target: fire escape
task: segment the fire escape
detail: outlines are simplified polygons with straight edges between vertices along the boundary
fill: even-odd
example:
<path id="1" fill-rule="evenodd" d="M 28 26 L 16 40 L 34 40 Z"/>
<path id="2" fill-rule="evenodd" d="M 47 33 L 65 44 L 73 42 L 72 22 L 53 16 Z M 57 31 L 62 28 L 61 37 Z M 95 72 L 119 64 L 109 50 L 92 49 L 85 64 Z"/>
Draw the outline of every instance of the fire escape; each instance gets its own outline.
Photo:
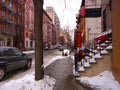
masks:
<path id="1" fill-rule="evenodd" d="M 10 0 L 6 1 L 8 0 L 4 0 L 0 2 L 0 9 L 1 13 L 0 18 L 0 34 L 9 35 L 11 35 L 13 38 L 13 46 L 20 48 L 22 48 L 24 44 L 24 40 L 23 42 L 24 38 L 24 2 L 22 2 L 19 0 Z"/>
<path id="2" fill-rule="evenodd" d="M 24 48 L 24 2 L 23 2 L 19 0 L 14 0 L 14 1 L 16 4 L 15 13 L 14 11 L 16 25 L 15 29 L 16 31 L 15 30 L 16 34 L 14 38 L 14 46 L 19 48 L 22 49 Z"/>
<path id="3" fill-rule="evenodd" d="M 12 19 L 13 13 L 14 15 L 14 10 L 12 8 L 12 2 L 11 4 L 12 0 L 10 0 L 8 4 L 4 1 L 3 0 L 0 4 L 0 10 L 2 11 L 0 19 L 0 23 L 1 27 L 0 28 L 0 32 L 3 34 L 11 35 L 15 35 L 14 27 L 15 25 L 14 21 Z"/>

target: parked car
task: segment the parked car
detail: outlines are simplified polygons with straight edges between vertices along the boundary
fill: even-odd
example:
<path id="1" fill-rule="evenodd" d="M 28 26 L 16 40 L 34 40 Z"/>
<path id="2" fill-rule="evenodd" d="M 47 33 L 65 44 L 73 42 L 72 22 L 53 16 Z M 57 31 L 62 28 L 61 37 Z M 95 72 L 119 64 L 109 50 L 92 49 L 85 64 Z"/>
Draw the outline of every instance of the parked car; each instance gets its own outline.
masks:
<path id="1" fill-rule="evenodd" d="M 68 49 L 64 49 L 62 52 L 62 56 L 68 56 L 70 54 L 70 50 Z"/>
<path id="2" fill-rule="evenodd" d="M 58 48 L 60 50 L 58 51 L 63 51 L 65 48 L 62 46 Z"/>
<path id="3" fill-rule="evenodd" d="M 60 46 L 58 47 L 59 51 L 62 51 L 68 47 L 65 46 Z"/>
<path id="4" fill-rule="evenodd" d="M 0 46 L 0 80 L 3 79 L 3 78 L 7 72 L 12 71 L 16 69 L 22 68 L 25 67 L 23 68 L 27 69 L 31 68 L 32 62 L 32 58 L 29 58 L 28 55 L 25 54 L 20 50 L 14 47 L 2 46 Z"/>

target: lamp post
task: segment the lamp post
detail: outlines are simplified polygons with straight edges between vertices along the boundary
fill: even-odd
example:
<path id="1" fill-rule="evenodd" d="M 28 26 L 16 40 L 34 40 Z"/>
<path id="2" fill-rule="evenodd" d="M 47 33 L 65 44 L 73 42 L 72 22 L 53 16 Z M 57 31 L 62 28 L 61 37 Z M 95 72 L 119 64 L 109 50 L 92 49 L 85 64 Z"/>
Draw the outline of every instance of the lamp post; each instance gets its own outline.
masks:
<path id="1" fill-rule="evenodd" d="M 74 31 L 74 50 L 76 50 L 76 28 Z"/>

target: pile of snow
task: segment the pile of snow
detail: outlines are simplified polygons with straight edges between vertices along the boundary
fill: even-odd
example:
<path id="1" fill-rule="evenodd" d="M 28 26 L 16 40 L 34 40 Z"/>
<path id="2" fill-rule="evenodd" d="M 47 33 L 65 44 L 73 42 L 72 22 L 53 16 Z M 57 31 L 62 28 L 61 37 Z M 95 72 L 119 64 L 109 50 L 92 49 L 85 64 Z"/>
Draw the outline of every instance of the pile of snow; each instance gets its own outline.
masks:
<path id="1" fill-rule="evenodd" d="M 91 67 L 91 66 L 89 62 L 84 62 L 84 67 Z"/>
<path id="2" fill-rule="evenodd" d="M 96 60 L 97 59 L 101 59 L 102 57 L 100 54 L 100 53 L 96 54 L 95 55 Z"/>
<path id="3" fill-rule="evenodd" d="M 78 71 L 85 71 L 84 66 L 79 66 L 78 69 Z"/>
<path id="4" fill-rule="evenodd" d="M 90 57 L 88 56 L 83 57 L 86 59 L 90 59 Z"/>
<path id="5" fill-rule="evenodd" d="M 11 82 L 6 83 L 1 86 L 0 85 L 0 90 L 53 90 L 53 88 L 56 82 L 56 80 L 50 77 L 45 75 L 43 79 L 38 81 L 33 80 L 35 79 L 35 77 L 33 73 L 30 74 L 25 76 L 19 79 L 13 80 L 9 81 Z M 56 56 L 52 58 L 51 57 L 48 63 L 43 66 L 46 67 L 53 62 L 57 60 L 69 57 L 70 56 L 65 57 L 61 56 L 57 55 L 59 56 Z M 30 52 L 25 52 L 28 53 L 33 53 L 33 51 L 28 51 Z"/>
<path id="6" fill-rule="evenodd" d="M 99 46 L 97 48 L 98 50 L 102 50 L 103 48 Z"/>
<path id="7" fill-rule="evenodd" d="M 12 80 L 9 82 L 5 84 L 0 87 L 0 90 L 53 90 L 53 88 L 55 84 L 56 81 L 54 81 L 56 80 L 48 76 L 44 76 L 44 78 L 43 79 L 39 81 L 35 81 L 34 78 L 35 78 L 34 75 L 30 74 L 32 75 L 27 75 L 22 78 L 18 79 L 19 80 Z"/>
<path id="8" fill-rule="evenodd" d="M 101 54 L 108 54 L 108 51 L 104 49 L 104 50 L 101 51 Z"/>
<path id="9" fill-rule="evenodd" d="M 74 55 L 71 55 L 70 57 L 73 61 L 74 59 Z"/>
<path id="10" fill-rule="evenodd" d="M 107 46 L 107 44 L 103 43 L 99 46 Z"/>
<path id="11" fill-rule="evenodd" d="M 82 63 L 83 62 L 78 62 L 78 71 L 85 71 L 84 67 Z"/>
<path id="12" fill-rule="evenodd" d="M 112 49 L 112 45 L 108 45 L 110 46 L 106 47 L 107 50 L 111 50 Z"/>
<path id="13" fill-rule="evenodd" d="M 93 57 L 94 55 L 91 51 L 89 54 L 90 57 Z"/>
<path id="14" fill-rule="evenodd" d="M 52 60 L 48 60 L 50 61 L 46 63 L 48 64 L 44 64 L 44 68 L 51 64 L 52 63 L 57 60 L 62 59 L 69 57 L 70 56 L 65 57 L 61 56 L 57 55 L 59 56 L 56 56 L 52 58 L 50 59 Z"/>
<path id="15" fill-rule="evenodd" d="M 89 62 L 92 63 L 96 63 L 96 61 L 94 57 L 92 58 L 91 58 Z"/>
<path id="16" fill-rule="evenodd" d="M 90 77 L 85 77 L 77 78 L 77 79 L 82 85 L 92 88 L 92 90 L 120 90 L 120 85 L 114 78 L 112 74 L 113 73 L 109 71 L 105 71 L 96 76 Z"/>
<path id="17" fill-rule="evenodd" d="M 28 54 L 35 53 L 35 51 L 33 50 L 31 51 L 25 51 L 22 53 Z"/>
<path id="18" fill-rule="evenodd" d="M 73 65 L 73 75 L 75 76 L 79 76 L 79 73 L 75 71 L 75 65 Z"/>
<path id="19" fill-rule="evenodd" d="M 93 50 L 93 53 L 98 53 L 98 50 Z"/>

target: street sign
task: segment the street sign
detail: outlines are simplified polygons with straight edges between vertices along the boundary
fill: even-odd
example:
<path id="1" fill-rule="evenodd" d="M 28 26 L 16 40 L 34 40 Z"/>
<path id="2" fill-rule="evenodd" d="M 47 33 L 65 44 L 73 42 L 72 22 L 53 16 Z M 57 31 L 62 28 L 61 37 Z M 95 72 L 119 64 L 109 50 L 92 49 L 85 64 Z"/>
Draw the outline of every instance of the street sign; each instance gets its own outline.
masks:
<path id="1" fill-rule="evenodd" d="M 81 31 L 76 31 L 76 47 L 79 48 L 82 46 L 82 42 Z"/>

